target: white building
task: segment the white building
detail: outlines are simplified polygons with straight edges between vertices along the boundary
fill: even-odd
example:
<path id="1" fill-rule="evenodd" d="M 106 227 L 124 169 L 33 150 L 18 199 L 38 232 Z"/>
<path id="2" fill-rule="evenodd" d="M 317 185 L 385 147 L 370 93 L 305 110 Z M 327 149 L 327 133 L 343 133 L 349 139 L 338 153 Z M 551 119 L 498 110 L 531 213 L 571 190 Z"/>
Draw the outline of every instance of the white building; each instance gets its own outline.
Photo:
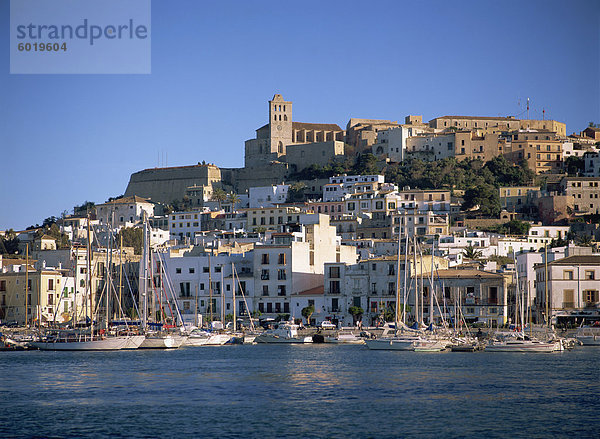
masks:
<path id="1" fill-rule="evenodd" d="M 585 162 L 585 177 L 600 177 L 600 152 L 586 152 L 583 157 Z"/>
<path id="2" fill-rule="evenodd" d="M 144 213 L 148 217 L 154 216 L 154 204 L 147 199 L 135 196 L 121 198 L 102 204 L 96 206 L 96 212 L 98 220 L 100 224 L 111 224 L 115 227 L 130 227 L 142 221 Z"/>
<path id="3" fill-rule="evenodd" d="M 554 323 L 556 315 L 566 310 L 597 310 L 600 303 L 599 293 L 600 287 L 600 255 L 573 255 L 544 264 L 535 265 L 536 281 L 536 301 L 540 306 L 537 313 L 542 321 L 542 316 L 546 315 L 546 308 Z"/>
<path id="4" fill-rule="evenodd" d="M 276 185 L 261 187 L 253 187 L 249 188 L 248 203 L 248 208 L 253 208 L 272 207 L 286 202 L 290 185 L 284 184 L 280 184 Z"/>
<path id="5" fill-rule="evenodd" d="M 407 146 L 407 138 L 426 132 L 426 127 L 419 127 L 408 125 L 402 125 L 398 127 L 380 131 L 377 134 L 377 142 L 372 146 L 372 150 L 375 155 L 380 157 L 383 156 L 393 162 L 402 162 L 405 158 L 405 154 Z"/>
<path id="6" fill-rule="evenodd" d="M 323 195 L 322 200 L 325 202 L 344 200 L 350 194 L 361 192 L 375 191 L 383 187 L 393 190 L 393 185 L 389 185 L 389 187 L 385 187 L 385 177 L 382 175 L 341 175 L 329 178 L 329 184 L 323 185 Z"/>
<path id="7" fill-rule="evenodd" d="M 195 211 L 179 212 L 174 212 L 169 215 L 169 224 L 168 228 L 171 236 L 180 241 L 193 241 L 196 232 L 200 232 L 202 229 L 202 211 L 196 210 Z"/>

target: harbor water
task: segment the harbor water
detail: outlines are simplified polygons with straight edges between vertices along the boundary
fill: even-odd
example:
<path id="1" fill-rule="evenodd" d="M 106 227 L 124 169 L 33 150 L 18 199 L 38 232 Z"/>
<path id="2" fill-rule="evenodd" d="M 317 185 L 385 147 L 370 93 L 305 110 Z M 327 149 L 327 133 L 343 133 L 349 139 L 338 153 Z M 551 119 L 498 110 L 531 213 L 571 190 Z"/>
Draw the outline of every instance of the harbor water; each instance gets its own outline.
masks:
<path id="1" fill-rule="evenodd" d="M 170 351 L 56 352 L 30 351 L 0 353 L 0 437 L 62 437 L 193 438 L 216 437 L 262 438 L 465 437 L 491 438 L 518 437 L 558 437 L 597 438 L 600 434 L 600 348 L 580 347 L 563 353 L 545 354 L 493 353 L 424 353 L 389 351 L 371 351 L 362 346 L 316 345 L 232 346 L 187 348 Z"/>

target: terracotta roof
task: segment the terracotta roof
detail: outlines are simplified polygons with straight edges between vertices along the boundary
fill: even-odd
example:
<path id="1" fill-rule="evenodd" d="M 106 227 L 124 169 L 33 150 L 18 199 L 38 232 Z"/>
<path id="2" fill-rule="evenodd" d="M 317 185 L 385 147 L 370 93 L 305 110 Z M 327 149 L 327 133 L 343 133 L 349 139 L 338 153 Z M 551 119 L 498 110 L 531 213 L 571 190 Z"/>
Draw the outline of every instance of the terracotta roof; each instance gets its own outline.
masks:
<path id="1" fill-rule="evenodd" d="M 124 197 L 105 203 L 99 205 L 99 206 L 115 204 L 139 203 L 151 203 L 150 199 L 140 197 L 136 195 L 125 197 Z"/>
<path id="2" fill-rule="evenodd" d="M 297 295 L 323 295 L 324 293 L 324 287 L 323 285 L 319 285 L 319 286 L 306 290 L 297 293 Z"/>
<path id="3" fill-rule="evenodd" d="M 296 122 L 292 122 L 292 129 L 296 130 L 300 130 L 333 131 L 343 131 L 337 124 L 324 124 L 310 123 Z"/>
<path id="4" fill-rule="evenodd" d="M 436 271 L 435 276 L 443 279 L 464 278 L 492 278 L 496 279 L 503 278 L 503 274 L 494 273 L 480 270 L 472 269 L 446 269 Z"/>
<path id="5" fill-rule="evenodd" d="M 567 257 L 547 263 L 549 266 L 562 265 L 600 265 L 600 255 L 575 255 Z M 546 264 L 536 264 L 535 267 L 543 266 Z"/>

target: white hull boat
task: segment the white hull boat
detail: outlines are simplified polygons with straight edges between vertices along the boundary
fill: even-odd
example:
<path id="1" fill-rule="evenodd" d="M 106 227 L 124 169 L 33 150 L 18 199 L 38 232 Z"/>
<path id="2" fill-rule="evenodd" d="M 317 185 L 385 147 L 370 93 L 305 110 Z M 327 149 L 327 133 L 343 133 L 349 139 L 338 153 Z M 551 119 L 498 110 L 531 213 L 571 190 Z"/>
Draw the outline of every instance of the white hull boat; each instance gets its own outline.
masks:
<path id="1" fill-rule="evenodd" d="M 545 343 L 533 340 L 507 340 L 509 341 L 493 342 L 485 346 L 485 351 L 492 352 L 525 352 L 548 353 L 562 350 L 562 344 L 560 341 L 556 342 Z"/>
<path id="2" fill-rule="evenodd" d="M 254 342 L 258 343 L 287 344 L 295 344 L 312 343 L 312 337 L 308 336 L 299 336 L 297 330 L 299 326 L 291 323 L 286 323 L 281 325 L 276 329 L 267 331 L 255 337 Z"/>
<path id="3" fill-rule="evenodd" d="M 363 338 L 357 337 L 354 333 L 350 332 L 349 333 L 345 333 L 340 332 L 336 336 L 332 337 L 325 337 L 325 343 L 344 344 L 364 344 L 365 342 Z"/>
<path id="4" fill-rule="evenodd" d="M 167 334 L 169 335 L 156 334 L 151 335 L 147 335 L 139 347 L 139 349 L 176 349 L 180 347 L 185 341 L 185 337 L 177 335 Z"/>
<path id="5" fill-rule="evenodd" d="M 223 345 L 227 343 L 232 339 L 231 335 L 227 334 L 215 333 L 211 333 L 203 331 L 193 331 L 187 338 L 184 343 L 185 346 L 218 346 Z"/>
<path id="6" fill-rule="evenodd" d="M 114 350 L 119 350 L 126 349 L 128 345 L 135 342 L 128 336 L 118 336 L 116 337 L 112 337 L 74 340 L 66 339 L 60 339 L 45 341 L 30 342 L 30 346 L 41 350 L 62 351 L 91 351 Z"/>
<path id="7" fill-rule="evenodd" d="M 440 352 L 446 350 L 447 342 L 440 340 L 423 340 L 421 341 L 417 341 L 413 343 L 414 348 L 412 349 L 416 352 Z"/>
<path id="8" fill-rule="evenodd" d="M 384 337 L 376 339 L 369 339 L 365 340 L 365 343 L 369 349 L 374 350 L 392 350 L 413 351 L 416 342 L 422 341 L 421 337 L 410 336 L 405 337 Z"/>
<path id="9" fill-rule="evenodd" d="M 600 327 L 581 327 L 578 331 L 574 337 L 585 346 L 600 346 Z"/>

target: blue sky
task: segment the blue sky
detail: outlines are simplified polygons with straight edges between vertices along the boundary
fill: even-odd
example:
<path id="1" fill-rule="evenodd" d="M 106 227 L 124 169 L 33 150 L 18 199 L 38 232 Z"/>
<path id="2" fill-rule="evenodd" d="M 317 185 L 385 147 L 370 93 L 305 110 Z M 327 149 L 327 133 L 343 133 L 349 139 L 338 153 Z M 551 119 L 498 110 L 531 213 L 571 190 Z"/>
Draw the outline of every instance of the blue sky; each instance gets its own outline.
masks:
<path id="1" fill-rule="evenodd" d="M 244 140 L 254 137 L 254 130 L 267 122 L 267 102 L 276 92 L 294 102 L 294 121 L 346 124 L 350 117 L 402 120 L 408 114 L 422 115 L 425 121 L 441 115 L 520 115 L 524 110 L 527 97 L 531 98 L 531 118 L 541 118 L 543 108 L 547 117 L 565 122 L 569 133 L 583 130 L 590 121 L 600 122 L 600 1 L 556 1 L 331 1 L 275 2 L 153 0 L 152 5 L 152 75 L 9 75 L 9 1 L 0 0 L 0 47 L 5 47 L 0 67 L 0 229 L 21 229 L 89 200 L 99 203 L 124 192 L 131 173 L 163 164 L 166 155 L 169 166 L 194 164 L 203 160 L 224 167 L 242 167 Z"/>

